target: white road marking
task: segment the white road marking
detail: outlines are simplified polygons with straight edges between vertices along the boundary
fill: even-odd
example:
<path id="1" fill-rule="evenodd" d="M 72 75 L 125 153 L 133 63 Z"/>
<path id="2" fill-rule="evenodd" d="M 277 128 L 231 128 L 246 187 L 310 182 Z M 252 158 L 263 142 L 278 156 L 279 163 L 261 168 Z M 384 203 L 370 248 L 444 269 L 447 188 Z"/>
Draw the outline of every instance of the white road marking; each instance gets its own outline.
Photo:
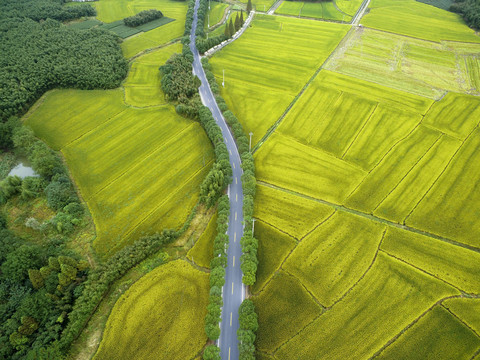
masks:
<path id="1" fill-rule="evenodd" d="M 236 176 L 235 181 L 235 183 L 238 184 L 238 178 Z"/>
<path id="2" fill-rule="evenodd" d="M 238 202 L 238 194 L 236 194 L 236 202 Z"/>
<path id="3" fill-rule="evenodd" d="M 232 154 L 231 150 L 230 149 L 229 152 L 231 156 Z"/>
<path id="4" fill-rule="evenodd" d="M 229 346 L 229 351 L 228 360 L 230 360 L 230 353 L 231 349 Z"/>
<path id="5" fill-rule="evenodd" d="M 233 263 L 232 267 L 236 266 L 235 265 L 235 256 L 233 256 Z"/>
<path id="6" fill-rule="evenodd" d="M 236 231 L 234 234 L 234 242 L 236 242 Z"/>
<path id="7" fill-rule="evenodd" d="M 234 283 L 232 281 L 232 295 L 233 293 L 234 287 Z"/>
<path id="8" fill-rule="evenodd" d="M 237 219 L 237 212 L 235 212 L 235 222 Z"/>
<path id="9" fill-rule="evenodd" d="M 233 163 L 233 167 L 235 170 L 235 163 L 233 161 L 232 165 Z"/>
<path id="10" fill-rule="evenodd" d="M 232 326 L 232 317 L 233 315 L 231 311 L 230 318 L 230 326 Z"/>
<path id="11" fill-rule="evenodd" d="M 228 143 L 227 139 L 228 138 L 224 137 L 225 143 Z"/>

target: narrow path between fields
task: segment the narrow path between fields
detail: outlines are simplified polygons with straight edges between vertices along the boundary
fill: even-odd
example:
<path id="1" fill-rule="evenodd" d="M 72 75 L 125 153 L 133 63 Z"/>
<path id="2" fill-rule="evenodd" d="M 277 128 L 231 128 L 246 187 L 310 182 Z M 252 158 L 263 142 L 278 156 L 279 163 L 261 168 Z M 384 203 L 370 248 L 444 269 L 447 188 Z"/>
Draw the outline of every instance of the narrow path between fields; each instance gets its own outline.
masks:
<path id="1" fill-rule="evenodd" d="M 246 289 L 242 281 L 243 276 L 240 266 L 242 251 L 240 241 L 243 235 L 243 194 L 241 177 L 242 173 L 240 156 L 233 137 L 219 109 L 206 77 L 200 60 L 200 56 L 195 44 L 195 33 L 197 26 L 197 13 L 200 0 L 196 0 L 194 10 L 194 17 L 190 37 L 190 48 L 194 56 L 193 69 L 194 74 L 198 76 L 201 81 L 199 91 L 202 103 L 210 109 L 217 124 L 221 129 L 225 144 L 231 155 L 229 160 L 233 173 L 233 181 L 228 188 L 228 193 L 230 201 L 230 212 L 228 230 L 229 243 L 227 253 L 227 263 L 224 287 L 222 289 L 223 305 L 220 325 L 221 333 L 218 343 L 221 353 L 221 358 L 225 360 L 237 360 L 239 356 L 237 333 L 239 326 L 238 310 L 241 303 L 244 299 Z"/>

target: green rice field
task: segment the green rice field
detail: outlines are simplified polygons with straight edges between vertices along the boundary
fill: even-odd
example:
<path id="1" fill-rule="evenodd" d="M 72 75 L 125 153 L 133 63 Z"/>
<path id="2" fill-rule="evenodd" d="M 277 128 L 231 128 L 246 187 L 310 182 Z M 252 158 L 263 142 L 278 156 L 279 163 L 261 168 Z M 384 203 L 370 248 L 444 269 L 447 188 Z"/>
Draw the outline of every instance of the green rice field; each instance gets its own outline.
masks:
<path id="1" fill-rule="evenodd" d="M 274 13 L 301 17 L 314 18 L 318 19 L 333 20 L 345 22 L 349 22 L 352 17 L 347 14 L 341 12 L 337 10 L 332 2 L 319 2 L 313 3 L 309 2 L 283 1 L 281 5 L 277 9 Z"/>
<path id="2" fill-rule="evenodd" d="M 214 26 L 215 25 L 221 21 L 224 15 L 226 10 L 229 6 L 228 4 L 214 1 L 210 1 L 210 8 L 209 15 L 210 27 Z M 205 28 L 208 26 L 207 21 L 205 21 Z M 244 15 L 244 19 L 245 19 L 247 15 L 245 12 Z"/>
<path id="3" fill-rule="evenodd" d="M 180 45 L 176 44 L 150 53 L 136 59 L 132 64 L 123 89 L 103 91 L 55 90 L 46 95 L 39 106 L 25 121 L 38 135 L 54 148 L 62 151 L 81 193 L 89 208 L 95 222 L 97 233 L 93 248 L 102 256 L 111 254 L 140 236 L 167 228 L 180 228 L 198 199 L 199 186 L 209 170 L 214 157 L 210 142 L 198 123 L 180 117 L 171 106 L 166 105 L 160 86 L 158 67 L 165 62 L 172 53 L 181 49 Z"/>
<path id="4" fill-rule="evenodd" d="M 233 111 L 248 133 L 252 130 L 253 134 L 252 145 L 256 143 L 283 112 L 308 80 L 325 60 L 348 30 L 346 26 L 321 22 L 274 16 L 257 15 L 251 26 L 240 38 L 224 49 L 217 53 L 210 61 L 215 75 L 221 84 L 224 69 L 225 71 L 225 87 L 221 92 L 229 107 Z M 288 63 L 282 60 L 288 57 Z"/>
<path id="5" fill-rule="evenodd" d="M 215 237 L 217 234 L 216 225 L 217 227 L 217 213 L 213 216 L 212 216 L 205 230 L 200 237 L 196 240 L 194 245 L 187 254 L 187 258 L 196 264 L 205 268 L 210 268 L 210 262 L 213 258 L 213 245 Z"/>
<path id="6" fill-rule="evenodd" d="M 158 359 L 160 354 L 163 359 L 193 359 L 202 349 L 207 339 L 203 329 L 208 301 L 209 285 L 208 274 L 195 269 L 185 261 L 178 260 L 158 267 L 131 286 L 126 293 L 122 295 L 116 303 L 108 319 L 100 346 L 94 358 L 98 360 L 111 359 Z"/>

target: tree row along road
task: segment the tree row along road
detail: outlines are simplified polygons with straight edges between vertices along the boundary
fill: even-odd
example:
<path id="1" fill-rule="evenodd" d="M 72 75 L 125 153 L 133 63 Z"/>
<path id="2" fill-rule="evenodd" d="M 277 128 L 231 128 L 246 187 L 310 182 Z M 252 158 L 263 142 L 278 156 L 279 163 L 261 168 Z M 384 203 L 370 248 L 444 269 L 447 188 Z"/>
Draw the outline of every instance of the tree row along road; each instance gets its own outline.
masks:
<path id="1" fill-rule="evenodd" d="M 190 48 L 194 57 L 193 72 L 201 81 L 199 91 L 203 104 L 209 108 L 216 122 L 221 129 L 224 141 L 230 154 L 230 163 L 233 173 L 233 181 L 229 187 L 230 213 L 228 230 L 229 244 L 227 255 L 228 261 L 226 270 L 225 283 L 223 289 L 223 302 L 220 339 L 218 344 L 221 351 L 221 359 L 226 360 L 237 360 L 239 356 L 237 333 L 239 327 L 238 312 L 239 307 L 245 296 L 245 288 L 242 282 L 243 275 L 240 266 L 240 259 L 242 252 L 240 241 L 243 234 L 243 193 L 241 179 L 242 172 L 240 156 L 232 135 L 216 102 L 205 75 L 195 43 L 195 33 L 197 25 L 197 12 L 200 0 L 196 0 L 194 11 L 194 17 L 190 37 Z"/>

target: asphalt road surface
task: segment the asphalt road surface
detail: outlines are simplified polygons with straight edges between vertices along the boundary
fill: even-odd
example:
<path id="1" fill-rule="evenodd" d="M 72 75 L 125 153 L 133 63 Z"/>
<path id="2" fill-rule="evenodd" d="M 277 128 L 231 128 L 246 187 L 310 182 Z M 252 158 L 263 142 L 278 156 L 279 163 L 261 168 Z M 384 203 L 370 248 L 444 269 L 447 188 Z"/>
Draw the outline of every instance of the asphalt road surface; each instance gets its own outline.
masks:
<path id="1" fill-rule="evenodd" d="M 210 109 L 216 122 L 220 127 L 229 153 L 233 176 L 233 181 L 229 187 L 230 209 L 230 214 L 228 230 L 229 242 L 228 253 L 228 264 L 226 270 L 225 284 L 223 288 L 223 303 L 221 329 L 221 335 L 218 344 L 221 350 L 221 360 L 237 360 L 239 356 L 237 333 L 239 327 L 238 314 L 239 307 L 245 296 L 245 288 L 242 282 L 242 272 L 240 268 L 241 247 L 240 240 L 243 234 L 243 214 L 242 210 L 243 200 L 243 194 L 241 180 L 242 171 L 240 157 L 232 135 L 215 100 L 214 96 L 210 88 L 200 61 L 200 56 L 195 45 L 195 32 L 197 24 L 197 12 L 200 0 L 196 0 L 193 23 L 190 37 L 191 41 L 190 48 L 194 56 L 193 71 L 199 78 L 202 84 L 199 89 L 200 94 L 203 104 Z"/>

